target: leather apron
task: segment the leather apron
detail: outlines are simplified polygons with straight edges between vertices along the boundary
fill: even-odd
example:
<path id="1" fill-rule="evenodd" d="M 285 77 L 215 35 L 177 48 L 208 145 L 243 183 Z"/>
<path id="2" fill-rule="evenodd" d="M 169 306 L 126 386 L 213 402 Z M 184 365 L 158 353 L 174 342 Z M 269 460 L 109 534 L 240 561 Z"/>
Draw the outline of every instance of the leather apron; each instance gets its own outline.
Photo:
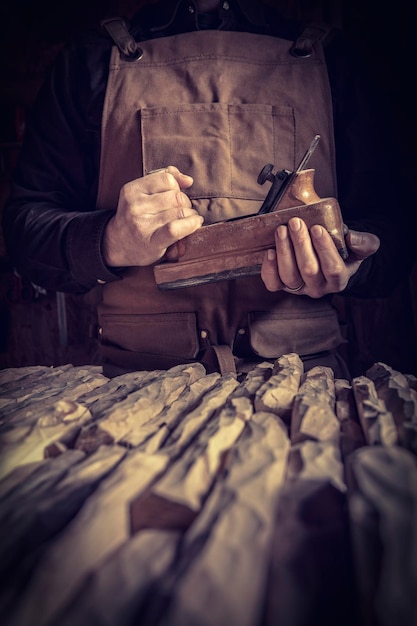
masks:
<path id="1" fill-rule="evenodd" d="M 322 46 L 315 41 L 312 56 L 298 59 L 290 54 L 292 42 L 263 35 L 208 30 L 188 33 L 142 42 L 143 57 L 134 62 L 123 60 L 116 45 L 112 50 L 103 117 L 98 209 L 116 208 L 122 185 L 153 170 L 173 165 L 194 178 L 194 184 L 186 192 L 206 224 L 257 212 L 267 191 L 256 182 L 258 174 L 267 161 L 279 169 L 294 170 L 315 134 L 321 134 L 321 141 L 309 164 L 315 171 L 315 188 L 320 197 L 337 196 L 331 95 Z M 237 357 L 273 359 L 290 352 L 309 355 L 336 348 L 342 341 L 336 313 L 327 298 L 318 300 L 279 292 L 269 293 L 258 276 L 162 292 L 156 287 L 152 267 L 131 267 L 124 272 L 123 279 L 103 286 L 102 299 L 98 309 L 103 359 L 128 369 L 157 369 L 202 359 L 209 346 L 227 346 Z"/>

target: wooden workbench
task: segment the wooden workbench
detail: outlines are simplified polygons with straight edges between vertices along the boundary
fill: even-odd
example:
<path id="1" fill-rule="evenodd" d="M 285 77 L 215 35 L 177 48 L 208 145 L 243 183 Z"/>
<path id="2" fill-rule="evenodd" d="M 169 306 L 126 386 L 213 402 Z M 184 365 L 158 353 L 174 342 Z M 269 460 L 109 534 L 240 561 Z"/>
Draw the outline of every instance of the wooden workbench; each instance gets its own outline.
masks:
<path id="1" fill-rule="evenodd" d="M 353 381 L 335 379 L 330 368 L 315 368 L 306 373 L 297 354 L 291 354 L 253 368 L 244 378 L 206 373 L 201 364 L 179 366 L 167 371 L 135 372 L 108 380 L 99 366 L 23 367 L 0 371 L 0 610 L 2 626 L 277 626 L 416 626 L 417 616 L 417 379 L 379 362 Z"/>

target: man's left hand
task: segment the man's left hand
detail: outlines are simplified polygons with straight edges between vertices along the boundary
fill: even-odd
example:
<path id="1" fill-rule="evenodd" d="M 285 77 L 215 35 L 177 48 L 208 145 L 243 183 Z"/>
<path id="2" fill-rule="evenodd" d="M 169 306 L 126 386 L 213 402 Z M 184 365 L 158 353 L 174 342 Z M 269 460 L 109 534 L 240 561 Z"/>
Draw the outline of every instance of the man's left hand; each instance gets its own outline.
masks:
<path id="1" fill-rule="evenodd" d="M 275 232 L 275 249 L 269 249 L 266 253 L 262 267 L 261 276 L 266 288 L 273 292 L 282 290 L 299 295 L 307 295 L 313 298 L 319 298 L 327 294 L 340 292 L 345 289 L 351 276 L 357 272 L 362 262 L 377 251 L 380 245 L 380 240 L 376 235 L 367 232 L 349 231 L 346 237 L 346 242 L 349 252 L 349 256 L 345 261 L 341 258 L 331 237 L 325 228 L 316 224 L 309 229 L 301 218 L 292 218 L 286 226 L 280 225 Z"/>

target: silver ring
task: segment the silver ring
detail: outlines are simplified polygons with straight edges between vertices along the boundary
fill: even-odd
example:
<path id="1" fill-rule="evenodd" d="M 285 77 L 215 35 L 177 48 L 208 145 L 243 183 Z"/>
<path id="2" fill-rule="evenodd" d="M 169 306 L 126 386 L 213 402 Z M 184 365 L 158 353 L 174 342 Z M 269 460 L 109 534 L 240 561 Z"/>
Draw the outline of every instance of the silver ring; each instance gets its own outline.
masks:
<path id="1" fill-rule="evenodd" d="M 305 285 L 304 281 L 302 281 L 297 287 L 293 288 L 286 286 L 287 291 L 292 292 L 297 292 L 301 290 Z"/>

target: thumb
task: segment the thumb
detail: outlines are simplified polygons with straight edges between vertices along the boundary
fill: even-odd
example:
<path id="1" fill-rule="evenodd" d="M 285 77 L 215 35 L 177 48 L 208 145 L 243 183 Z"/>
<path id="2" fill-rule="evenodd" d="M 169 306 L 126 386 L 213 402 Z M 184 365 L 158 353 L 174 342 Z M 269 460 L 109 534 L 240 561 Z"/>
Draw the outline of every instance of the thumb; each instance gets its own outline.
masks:
<path id="1" fill-rule="evenodd" d="M 380 240 L 378 236 L 372 233 L 349 230 L 346 236 L 346 242 L 350 252 L 357 257 L 357 259 L 364 259 L 375 253 L 380 248 Z"/>
<path id="2" fill-rule="evenodd" d="M 190 176 L 182 172 L 176 167 L 171 165 L 166 168 L 167 172 L 172 174 L 175 178 L 178 184 L 181 189 L 185 189 L 189 187 L 193 184 L 193 178 Z"/>

